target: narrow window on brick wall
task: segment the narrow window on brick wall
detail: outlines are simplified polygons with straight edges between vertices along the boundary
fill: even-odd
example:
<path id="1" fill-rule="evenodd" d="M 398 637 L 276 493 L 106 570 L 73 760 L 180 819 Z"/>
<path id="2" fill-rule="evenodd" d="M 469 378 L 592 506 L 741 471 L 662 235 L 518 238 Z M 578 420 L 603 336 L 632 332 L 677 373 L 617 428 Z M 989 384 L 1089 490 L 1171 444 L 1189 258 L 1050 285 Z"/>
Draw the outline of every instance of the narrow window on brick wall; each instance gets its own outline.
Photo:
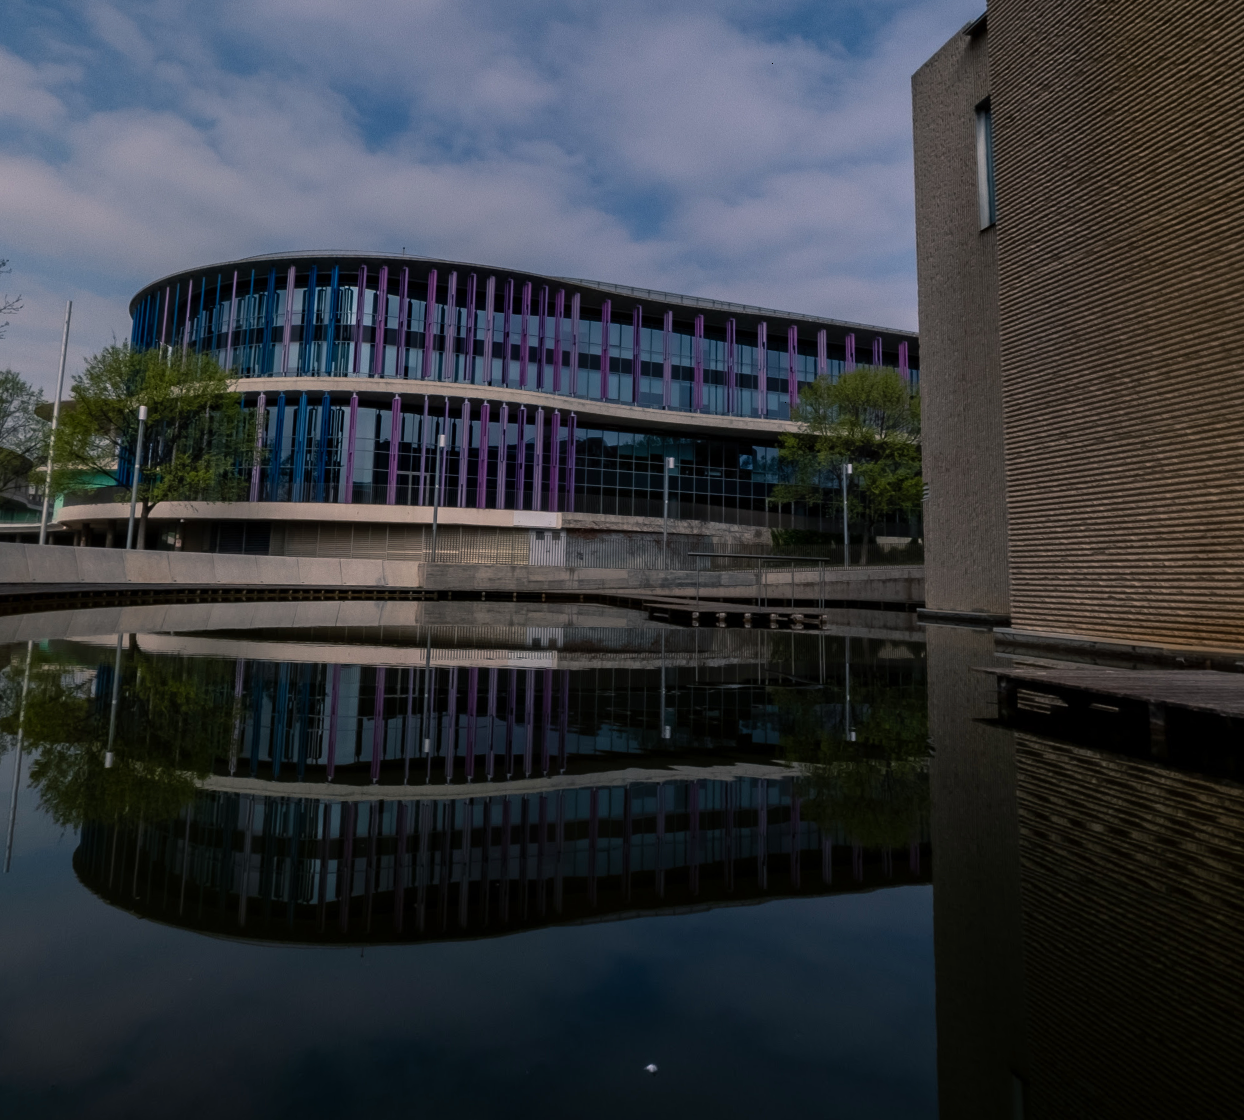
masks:
<path id="1" fill-rule="evenodd" d="M 976 107 L 976 145 L 978 180 L 978 194 L 980 227 L 983 231 L 996 223 L 996 203 L 992 119 L 990 103 L 987 99 Z"/>

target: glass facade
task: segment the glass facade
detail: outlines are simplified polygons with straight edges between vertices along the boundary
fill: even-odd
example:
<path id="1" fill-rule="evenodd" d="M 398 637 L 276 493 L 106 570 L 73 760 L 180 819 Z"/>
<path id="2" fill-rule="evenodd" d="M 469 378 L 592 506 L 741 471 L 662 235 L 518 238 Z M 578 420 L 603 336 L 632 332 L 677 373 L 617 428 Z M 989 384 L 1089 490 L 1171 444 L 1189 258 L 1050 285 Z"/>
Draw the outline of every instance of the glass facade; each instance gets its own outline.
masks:
<path id="1" fill-rule="evenodd" d="M 593 308 L 552 285 L 457 273 L 411 276 L 409 267 L 300 264 L 241 268 L 196 276 L 145 293 L 133 306 L 132 346 L 180 345 L 211 354 L 239 376 L 357 376 L 496 386 L 656 408 L 753 417 L 789 418 L 792 394 L 821 373 L 832 377 L 855 364 L 855 333 L 831 341 L 819 323 L 758 324 L 746 333 L 731 318 L 715 326 L 689 308 L 679 310 L 694 321 L 675 321 L 673 311 L 658 318 L 637 303 L 621 312 L 606 298 Z M 892 364 L 917 385 L 919 373 L 908 363 L 908 341 L 860 339 L 875 364 Z"/>
<path id="2" fill-rule="evenodd" d="M 672 515 L 729 523 L 766 524 L 769 494 L 783 474 L 776 447 L 724 439 L 654 434 L 578 425 L 575 415 L 554 409 L 501 406 L 424 397 L 423 407 L 407 412 L 396 398 L 388 408 L 360 404 L 356 398 L 333 400 L 328 393 L 281 393 L 251 398 L 246 407 L 260 410 L 258 426 L 266 455 L 251 479 L 251 500 L 370 504 L 433 505 L 438 468 L 440 480 L 439 504 L 444 507 L 574 512 L 657 517 L 662 516 L 665 458 L 676 459 L 669 482 Z"/>

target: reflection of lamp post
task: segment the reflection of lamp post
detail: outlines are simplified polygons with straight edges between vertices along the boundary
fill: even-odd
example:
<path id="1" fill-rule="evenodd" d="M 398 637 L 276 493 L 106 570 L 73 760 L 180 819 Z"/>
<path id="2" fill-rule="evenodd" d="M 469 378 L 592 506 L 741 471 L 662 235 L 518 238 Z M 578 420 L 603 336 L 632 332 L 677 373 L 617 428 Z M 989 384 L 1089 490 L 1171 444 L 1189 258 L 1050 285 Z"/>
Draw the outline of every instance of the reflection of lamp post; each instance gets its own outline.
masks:
<path id="1" fill-rule="evenodd" d="M 442 463 L 442 453 L 446 445 L 446 433 L 441 433 L 438 437 L 436 467 L 434 487 L 434 499 L 431 548 L 431 562 L 436 563 L 437 530 L 441 483 Z"/>
<path id="2" fill-rule="evenodd" d="M 9 819 L 8 823 L 4 871 L 9 873 L 13 843 L 18 794 L 20 783 L 23 750 L 24 716 L 30 673 L 33 648 L 33 641 L 27 641 L 27 655 L 23 685 L 17 737 Z"/>
<path id="3" fill-rule="evenodd" d="M 848 481 L 853 471 L 853 466 L 850 462 L 843 464 L 842 481 L 843 505 L 843 530 L 844 552 L 844 567 L 850 567 L 849 550 L 848 501 Z"/>
<path id="4" fill-rule="evenodd" d="M 112 768 L 114 761 L 113 747 L 116 725 L 120 690 L 123 635 L 118 633 L 114 669 L 114 677 L 112 693 L 109 732 L 108 742 L 104 760 L 104 768 Z"/>
<path id="5" fill-rule="evenodd" d="M 666 673 L 665 650 L 665 635 L 663 630 L 661 637 L 662 646 L 660 678 L 660 717 L 661 737 L 662 741 L 671 739 L 671 727 L 666 721 L 667 714 L 666 703 Z"/>
<path id="6" fill-rule="evenodd" d="M 126 551 L 132 549 L 134 532 L 137 492 L 140 474 L 144 431 L 147 417 L 147 405 L 139 406 L 139 422 L 133 469 L 132 489 L 126 543 Z"/>
<path id="7" fill-rule="evenodd" d="M 68 334 L 72 307 L 72 301 L 68 301 L 62 339 L 62 352 L 60 361 L 56 397 L 53 404 L 47 475 L 45 482 L 39 541 L 40 546 L 46 543 L 55 438 L 58 426 L 59 409 L 63 388 L 63 381 L 66 363 Z"/>
<path id="8" fill-rule="evenodd" d="M 669 486 L 670 472 L 674 466 L 675 458 L 667 456 L 664 460 L 663 497 L 663 563 L 665 568 L 669 569 L 668 556 L 668 523 L 669 501 Z"/>

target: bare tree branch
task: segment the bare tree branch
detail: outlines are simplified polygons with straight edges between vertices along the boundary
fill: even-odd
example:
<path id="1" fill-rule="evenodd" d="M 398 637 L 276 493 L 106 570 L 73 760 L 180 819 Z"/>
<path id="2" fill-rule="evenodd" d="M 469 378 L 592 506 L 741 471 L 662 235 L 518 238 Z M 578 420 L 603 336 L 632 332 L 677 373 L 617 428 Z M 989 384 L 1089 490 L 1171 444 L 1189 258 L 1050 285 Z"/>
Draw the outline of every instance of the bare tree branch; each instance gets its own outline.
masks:
<path id="1" fill-rule="evenodd" d="M 17 297 L 9 298 L 7 293 L 0 297 L 0 316 L 13 313 L 22 309 L 22 297 L 19 293 Z M 0 276 L 12 272 L 8 266 L 10 261 L 6 258 L 0 258 Z M 0 323 L 0 340 L 5 337 L 6 329 L 9 324 L 7 320 Z"/>

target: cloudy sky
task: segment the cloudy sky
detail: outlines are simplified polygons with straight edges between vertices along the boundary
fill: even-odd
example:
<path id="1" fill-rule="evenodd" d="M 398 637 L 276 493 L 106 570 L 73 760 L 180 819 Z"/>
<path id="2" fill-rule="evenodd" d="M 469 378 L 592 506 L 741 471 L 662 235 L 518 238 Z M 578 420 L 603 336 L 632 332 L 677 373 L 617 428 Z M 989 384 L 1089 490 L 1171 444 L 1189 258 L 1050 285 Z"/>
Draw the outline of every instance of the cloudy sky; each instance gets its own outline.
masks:
<path id="1" fill-rule="evenodd" d="M 14 269 L 0 288 L 25 300 L 0 343 L 0 364 L 52 391 L 65 299 L 75 300 L 69 368 L 129 328 L 128 299 L 139 286 L 167 272 L 251 254 L 298 249 L 401 251 L 653 287 L 900 327 L 916 326 L 910 137 L 909 74 L 981 8 L 985 0 L 633 0 L 622 4 L 583 0 L 219 0 L 215 4 L 180 0 L 6 0 L 0 55 L 0 253 Z"/>

